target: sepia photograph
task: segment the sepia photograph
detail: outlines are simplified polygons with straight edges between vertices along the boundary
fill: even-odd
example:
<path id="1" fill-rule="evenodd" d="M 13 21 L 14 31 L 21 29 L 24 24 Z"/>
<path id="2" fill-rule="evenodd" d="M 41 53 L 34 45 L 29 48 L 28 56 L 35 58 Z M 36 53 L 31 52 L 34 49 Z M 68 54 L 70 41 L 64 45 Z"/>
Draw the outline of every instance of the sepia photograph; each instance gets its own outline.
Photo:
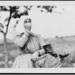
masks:
<path id="1" fill-rule="evenodd" d="M 47 68 L 74 68 L 75 66 L 75 1 L 70 2 L 58 1 L 21 1 L 4 1 L 6 2 L 0 1 L 0 68 L 7 68 L 16 69 L 21 68 L 19 69 L 26 68 Z"/>

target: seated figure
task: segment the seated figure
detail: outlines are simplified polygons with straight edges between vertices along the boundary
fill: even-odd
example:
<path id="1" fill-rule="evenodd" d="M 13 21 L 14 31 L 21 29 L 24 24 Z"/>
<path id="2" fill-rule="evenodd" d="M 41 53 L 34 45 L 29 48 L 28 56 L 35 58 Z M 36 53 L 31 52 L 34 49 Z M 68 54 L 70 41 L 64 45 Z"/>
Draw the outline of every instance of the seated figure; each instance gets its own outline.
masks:
<path id="1" fill-rule="evenodd" d="M 25 32 L 22 33 L 14 32 L 13 37 L 14 43 L 18 46 L 20 51 L 21 51 L 21 53 L 15 60 L 13 64 L 13 68 L 35 68 L 36 67 L 41 68 L 45 68 L 52 67 L 60 62 L 61 59 L 58 58 L 61 58 L 61 56 L 64 57 L 68 56 L 68 54 L 64 55 L 59 54 L 61 55 L 60 56 L 56 53 L 53 51 L 51 44 L 47 44 L 46 46 L 46 44 L 40 35 L 35 35 L 34 33 L 30 32 L 32 27 L 31 20 L 32 19 L 28 18 L 24 20 L 24 24 Z"/>

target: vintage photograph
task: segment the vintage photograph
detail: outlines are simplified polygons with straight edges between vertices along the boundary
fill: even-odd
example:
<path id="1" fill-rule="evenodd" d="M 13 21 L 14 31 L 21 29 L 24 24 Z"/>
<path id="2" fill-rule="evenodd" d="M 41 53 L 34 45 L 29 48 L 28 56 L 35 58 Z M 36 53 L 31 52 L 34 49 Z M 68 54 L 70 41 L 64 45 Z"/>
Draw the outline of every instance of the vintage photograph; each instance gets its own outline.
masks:
<path id="1" fill-rule="evenodd" d="M 57 5 L 53 4 L 43 5 L 37 4 L 39 5 L 31 5 L 33 4 L 28 5 L 24 5 L 24 2 L 23 5 L 0 5 L 0 68 L 74 68 L 75 66 L 75 5 Z"/>

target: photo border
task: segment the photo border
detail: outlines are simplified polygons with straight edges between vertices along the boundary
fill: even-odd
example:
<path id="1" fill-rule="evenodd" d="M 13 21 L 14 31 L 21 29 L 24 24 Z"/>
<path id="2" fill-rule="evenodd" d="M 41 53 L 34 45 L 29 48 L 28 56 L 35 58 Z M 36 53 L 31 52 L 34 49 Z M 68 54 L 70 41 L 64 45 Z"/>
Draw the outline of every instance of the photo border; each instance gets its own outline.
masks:
<path id="1" fill-rule="evenodd" d="M 55 72 L 55 73 L 22 73 L 24 72 L 20 73 L 16 73 L 18 72 L 14 73 L 13 71 L 11 74 L 9 69 L 8 71 L 4 73 L 5 72 L 0 71 L 1 72 L 0 75 L 7 75 L 5 74 L 9 75 L 7 74 L 14 75 L 12 74 L 17 75 L 26 75 L 24 74 L 28 75 L 26 74 L 31 75 L 32 74 L 32 75 L 36 74 L 37 75 L 41 75 L 39 74 L 44 75 L 46 74 L 51 75 L 49 74 L 53 75 L 57 75 L 55 74 L 59 75 L 57 74 L 61 75 L 65 75 L 63 74 L 69 75 L 73 74 L 71 75 L 75 74 L 73 72 L 71 73 L 63 73 L 65 72 L 59 73 Z M 25 1 L 27 2 L 28 1 L 41 1 L 39 0 L 12 0 L 11 1 Z M 62 0 L 61 1 L 65 1 L 65 4 L 67 2 L 72 0 L 70 0 L 65 0 L 67 1 L 64 0 Z M 60 1 L 61 0 L 48 0 L 47 1 Z M 0 0 L 1 2 L 6 0 Z M 47 0 L 42 0 L 40 0 L 42 1 L 45 1 Z M 73 0 L 72 1 L 72 2 L 75 1 L 75 0 Z M 8 0 L 6 1 L 10 1 L 10 0 Z M 68 70 L 67 68 L 66 72 Z M 2 70 L 4 70 L 3 68 Z M 75 4 L 74 3 L 74 5 L 75 5 Z M 73 71 L 73 70 L 72 69 L 72 71 Z"/>

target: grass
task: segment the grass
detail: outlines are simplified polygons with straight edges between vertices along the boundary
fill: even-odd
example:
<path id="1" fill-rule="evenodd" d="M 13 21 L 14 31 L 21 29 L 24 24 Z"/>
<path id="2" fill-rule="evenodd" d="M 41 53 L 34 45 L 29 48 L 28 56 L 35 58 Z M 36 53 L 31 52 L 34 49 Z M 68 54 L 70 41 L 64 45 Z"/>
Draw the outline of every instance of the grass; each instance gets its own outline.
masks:
<path id="1" fill-rule="evenodd" d="M 62 54 L 66 53 L 70 53 L 68 57 L 66 58 L 65 58 L 64 62 L 61 67 L 74 67 L 74 65 L 73 65 L 75 62 L 75 37 L 73 36 L 71 37 L 65 37 L 55 38 L 51 38 L 45 39 L 46 44 L 47 43 L 51 43 L 54 50 L 59 54 L 59 53 Z M 10 40 L 7 44 L 7 46 L 9 54 L 9 66 L 10 68 L 14 60 L 19 54 L 18 47 L 11 41 Z M 1 41 L 0 46 L 0 53 L 1 55 L 4 51 L 3 44 Z M 0 55 L 0 61 L 4 61 L 4 57 L 3 56 L 1 57 Z M 3 68 L 3 65 L 0 65 L 1 68 Z"/>
<path id="2" fill-rule="evenodd" d="M 65 58 L 64 62 L 61 67 L 75 67 L 75 65 L 72 64 L 75 64 L 75 37 L 73 36 L 71 37 L 67 37 L 57 38 L 53 38 L 49 39 L 51 38 L 45 40 L 47 44 L 48 43 L 51 43 L 55 51 L 59 54 L 59 53 L 62 54 L 69 53 L 69 56 Z"/>
<path id="3" fill-rule="evenodd" d="M 7 43 L 8 56 L 8 61 L 9 59 L 8 64 L 9 69 L 12 65 L 12 64 L 17 56 L 19 55 L 19 51 L 18 48 L 13 42 L 10 41 L 8 42 Z M 5 61 L 4 57 L 5 58 L 3 54 L 4 50 L 4 45 L 2 41 L 0 44 L 0 68 L 4 68 L 4 59 Z"/>

